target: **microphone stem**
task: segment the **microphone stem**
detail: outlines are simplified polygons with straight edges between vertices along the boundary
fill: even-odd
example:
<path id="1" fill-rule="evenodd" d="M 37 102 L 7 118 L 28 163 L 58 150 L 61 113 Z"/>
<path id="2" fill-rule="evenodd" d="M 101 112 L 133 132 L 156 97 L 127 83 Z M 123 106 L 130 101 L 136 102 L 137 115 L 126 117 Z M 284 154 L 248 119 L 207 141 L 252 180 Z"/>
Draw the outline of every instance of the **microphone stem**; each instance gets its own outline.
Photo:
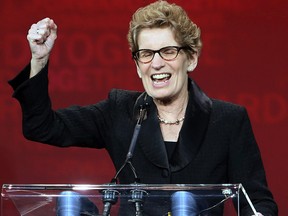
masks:
<path id="1" fill-rule="evenodd" d="M 105 216 L 109 216 L 110 214 L 111 205 L 113 205 L 109 202 L 107 202 L 104 204 L 103 213 L 102 215 Z"/>
<path id="2" fill-rule="evenodd" d="M 130 147 L 127 154 L 126 159 L 126 161 L 130 160 L 133 156 L 134 149 L 136 145 L 136 143 L 141 127 L 141 125 L 140 124 L 136 124 L 134 129 L 133 136 L 131 142 Z"/>
<path id="3" fill-rule="evenodd" d="M 140 202 L 135 202 L 136 216 L 142 216 L 142 203 Z"/>
<path id="4" fill-rule="evenodd" d="M 111 182 L 116 183 L 117 181 L 118 176 L 122 171 L 128 163 L 132 171 L 136 182 L 140 181 L 139 180 L 138 175 L 137 177 L 136 171 L 134 167 L 131 162 L 138 137 L 141 127 L 143 121 L 146 115 L 147 110 L 142 106 L 140 107 L 139 116 L 136 125 L 135 125 L 133 134 L 129 148 L 128 153 L 127 153 L 125 162 L 123 164 L 117 172 L 111 181 Z"/>

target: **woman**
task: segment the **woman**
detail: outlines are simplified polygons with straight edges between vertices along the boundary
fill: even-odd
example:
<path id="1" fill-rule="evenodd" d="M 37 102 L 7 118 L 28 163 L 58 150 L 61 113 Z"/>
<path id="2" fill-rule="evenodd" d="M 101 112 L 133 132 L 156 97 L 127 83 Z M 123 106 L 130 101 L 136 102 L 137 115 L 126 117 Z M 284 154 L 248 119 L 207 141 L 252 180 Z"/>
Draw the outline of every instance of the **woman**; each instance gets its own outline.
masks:
<path id="1" fill-rule="evenodd" d="M 144 109 L 148 112 L 143 116 L 141 128 L 133 154 L 132 162 L 142 183 L 173 184 L 205 184 L 242 183 L 246 189 L 257 210 L 265 215 L 277 215 L 277 207 L 267 186 L 265 174 L 259 150 L 254 137 L 246 110 L 242 107 L 210 98 L 204 94 L 194 81 L 188 77 L 188 73 L 194 70 L 197 64 L 201 49 L 200 30 L 188 17 L 182 8 L 174 4 L 170 4 L 165 1 L 158 1 L 136 11 L 133 16 L 128 35 L 128 39 L 139 77 L 141 78 L 145 89 L 144 93 L 119 90 L 111 90 L 108 99 L 93 105 L 83 107 L 75 106 L 55 111 L 51 110 L 51 104 L 48 93 L 48 59 L 57 35 L 57 27 L 53 20 L 47 18 L 32 25 L 27 36 L 32 54 L 31 62 L 19 75 L 9 82 L 15 90 L 14 95 L 20 102 L 23 113 L 23 127 L 24 135 L 29 139 L 61 147 L 74 146 L 104 148 L 108 151 L 116 169 L 119 170 L 126 158 L 136 121 L 139 120 L 139 111 Z M 126 166 L 119 174 L 120 183 L 127 184 L 134 182 L 133 172 Z M 241 212 L 245 215 L 253 215 L 243 203 Z"/>

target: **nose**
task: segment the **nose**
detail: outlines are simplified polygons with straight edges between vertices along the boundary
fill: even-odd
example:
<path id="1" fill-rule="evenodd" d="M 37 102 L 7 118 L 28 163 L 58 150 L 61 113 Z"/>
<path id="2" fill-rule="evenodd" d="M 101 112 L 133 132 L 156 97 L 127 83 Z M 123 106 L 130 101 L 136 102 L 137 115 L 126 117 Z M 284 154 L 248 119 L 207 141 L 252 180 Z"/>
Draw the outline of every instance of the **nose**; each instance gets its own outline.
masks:
<path id="1" fill-rule="evenodd" d="M 151 66 L 155 69 L 159 69 L 163 67 L 164 67 L 165 63 L 165 60 L 158 54 L 160 53 L 155 53 L 154 57 L 151 62 Z"/>

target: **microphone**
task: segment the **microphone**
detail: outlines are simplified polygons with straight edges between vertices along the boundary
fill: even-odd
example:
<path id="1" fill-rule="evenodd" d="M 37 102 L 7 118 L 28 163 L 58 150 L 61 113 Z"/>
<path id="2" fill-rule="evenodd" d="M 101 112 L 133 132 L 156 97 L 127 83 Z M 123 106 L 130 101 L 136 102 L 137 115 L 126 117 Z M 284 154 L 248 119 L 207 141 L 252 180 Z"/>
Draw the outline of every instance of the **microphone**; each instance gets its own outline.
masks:
<path id="1" fill-rule="evenodd" d="M 145 118 L 147 118 L 147 110 L 148 104 L 146 101 L 146 103 L 139 106 L 139 114 L 136 125 L 135 124 L 134 130 L 130 144 L 126 158 L 123 164 L 112 179 L 111 182 L 112 183 L 116 183 L 119 175 L 121 173 L 125 166 L 129 165 L 130 168 L 133 173 L 135 180 L 136 183 L 140 182 L 140 181 L 137 174 L 135 169 L 131 161 L 134 151 L 138 137 L 141 127 L 142 123 Z M 143 95 L 141 94 L 136 101 L 137 104 L 138 99 Z M 146 100 L 147 94 L 144 99 L 145 102 Z"/>
<path id="2" fill-rule="evenodd" d="M 148 194 L 145 190 L 138 189 L 132 190 L 131 191 L 131 199 L 127 201 L 134 203 L 135 207 L 135 216 L 141 216 L 145 215 L 143 213 L 143 204 L 145 196 Z"/>
<path id="3" fill-rule="evenodd" d="M 126 161 L 132 159 L 134 151 L 136 144 L 137 139 L 141 128 L 142 123 L 145 117 L 147 117 L 147 104 L 143 105 L 140 105 L 140 107 L 139 116 L 136 124 L 134 130 L 133 134 L 129 148 L 126 158 Z"/>
<path id="4" fill-rule="evenodd" d="M 146 101 L 147 95 L 147 93 L 144 97 L 144 103 L 143 104 L 139 106 L 139 115 L 135 126 L 129 148 L 127 153 L 126 158 L 123 164 L 112 179 L 111 183 L 115 184 L 117 183 L 117 179 L 119 175 L 128 164 L 130 168 L 133 173 L 135 179 L 135 183 L 139 183 L 140 181 L 137 174 L 135 169 L 131 161 L 139 134 L 143 120 L 148 117 L 147 116 L 147 110 L 148 104 Z M 104 195 L 103 200 L 104 207 L 103 211 L 103 215 L 106 216 L 110 215 L 110 210 L 113 204 L 117 203 L 117 197 L 119 193 L 118 191 L 112 190 L 107 190 L 103 191 Z M 143 200 L 139 198 L 139 195 L 135 197 L 135 193 L 133 191 L 132 193 L 132 198 L 130 201 L 135 203 L 136 215 L 138 216 L 142 216 L 142 204 Z M 134 109 L 139 100 L 145 93 L 144 91 L 137 99 L 134 106 Z M 141 198 L 144 196 L 140 196 Z"/>
<path id="5" fill-rule="evenodd" d="M 174 193 L 173 192 L 171 199 L 171 207 L 172 215 L 175 216 L 194 216 L 198 215 L 198 209 L 196 201 L 193 193 L 185 191 L 178 191 Z"/>
<path id="6" fill-rule="evenodd" d="M 110 212 L 112 205 L 116 203 L 118 199 L 119 192 L 115 190 L 107 189 L 109 190 L 104 190 L 103 193 L 103 203 L 104 205 L 102 215 L 105 216 L 109 216 L 110 214 Z"/>

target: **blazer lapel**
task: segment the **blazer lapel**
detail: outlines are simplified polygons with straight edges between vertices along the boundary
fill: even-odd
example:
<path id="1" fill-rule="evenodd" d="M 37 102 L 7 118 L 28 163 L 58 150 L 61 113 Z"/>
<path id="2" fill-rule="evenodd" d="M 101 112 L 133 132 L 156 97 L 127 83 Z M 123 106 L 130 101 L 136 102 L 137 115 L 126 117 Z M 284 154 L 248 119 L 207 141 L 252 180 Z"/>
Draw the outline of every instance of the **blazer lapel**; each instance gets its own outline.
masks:
<path id="1" fill-rule="evenodd" d="M 200 110 L 194 110 L 194 105 L 190 105 L 188 111 L 185 116 L 185 120 L 181 129 L 179 139 L 171 161 L 171 172 L 180 170 L 193 161 L 199 151 L 200 148 L 205 135 L 209 119 L 208 113 L 201 112 Z"/>
<path id="2" fill-rule="evenodd" d="M 189 102 L 186 110 L 184 123 L 180 132 L 178 143 L 172 157 L 170 164 L 172 172 L 180 170 L 186 166 L 193 161 L 200 149 L 204 139 L 206 132 L 208 126 L 212 103 L 210 99 L 205 95 L 195 83 L 191 79 L 189 87 Z"/>
<path id="3" fill-rule="evenodd" d="M 185 120 L 181 129 L 178 142 L 171 161 L 169 163 L 165 145 L 163 139 L 157 115 L 157 109 L 151 97 L 147 96 L 149 105 L 147 117 L 142 123 L 141 129 L 139 135 L 138 144 L 142 149 L 147 158 L 155 165 L 162 168 L 171 169 L 172 172 L 180 170 L 189 164 L 196 156 L 202 144 L 208 126 L 210 113 L 212 104 L 211 100 L 201 90 L 193 81 L 189 79 L 189 100 L 185 115 Z"/>
<path id="4" fill-rule="evenodd" d="M 162 168 L 166 168 L 169 169 L 169 163 L 167 154 L 160 127 L 157 115 L 157 109 L 153 101 L 152 103 L 149 103 L 149 109 L 147 114 L 148 116 L 147 118 L 142 124 L 141 130 L 139 134 L 138 144 L 139 144 L 147 158 L 155 165 Z"/>

